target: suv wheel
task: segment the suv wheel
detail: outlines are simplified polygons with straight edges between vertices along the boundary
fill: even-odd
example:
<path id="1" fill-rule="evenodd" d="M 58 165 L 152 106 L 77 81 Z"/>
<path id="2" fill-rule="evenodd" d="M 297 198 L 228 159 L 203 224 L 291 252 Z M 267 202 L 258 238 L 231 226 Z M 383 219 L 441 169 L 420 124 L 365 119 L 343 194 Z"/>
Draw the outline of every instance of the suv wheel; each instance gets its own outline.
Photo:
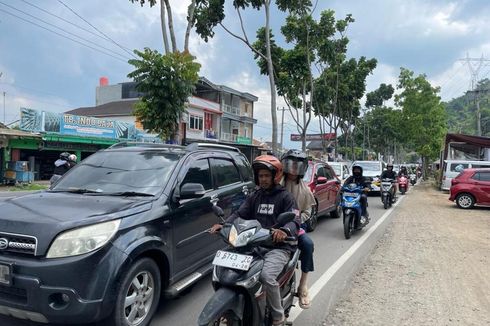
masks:
<path id="1" fill-rule="evenodd" d="M 311 217 L 305 222 L 306 226 L 306 232 L 313 232 L 315 229 L 317 225 L 318 219 L 318 214 L 317 205 L 315 206 L 313 206 L 311 212 Z"/>
<path id="2" fill-rule="evenodd" d="M 459 207 L 463 209 L 467 209 L 471 208 L 475 205 L 475 201 L 474 197 L 470 194 L 466 193 L 460 193 L 456 198 L 456 202 Z"/>
<path id="3" fill-rule="evenodd" d="M 118 326 L 144 326 L 148 325 L 157 308 L 160 296 L 161 286 L 160 272 L 158 267 L 152 259 L 148 258 L 142 258 L 130 267 L 122 277 L 118 287 L 116 299 L 116 305 L 111 320 L 113 325 Z"/>

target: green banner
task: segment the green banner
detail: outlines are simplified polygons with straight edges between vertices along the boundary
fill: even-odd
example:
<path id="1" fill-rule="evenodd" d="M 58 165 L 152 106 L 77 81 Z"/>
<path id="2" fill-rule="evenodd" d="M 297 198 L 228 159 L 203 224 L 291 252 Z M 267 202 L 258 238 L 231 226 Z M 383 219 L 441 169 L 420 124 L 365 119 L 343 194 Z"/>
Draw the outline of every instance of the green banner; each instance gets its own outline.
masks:
<path id="1" fill-rule="evenodd" d="M 252 144 L 252 139 L 250 138 L 239 136 L 237 136 L 237 141 L 235 141 L 239 144 Z"/>

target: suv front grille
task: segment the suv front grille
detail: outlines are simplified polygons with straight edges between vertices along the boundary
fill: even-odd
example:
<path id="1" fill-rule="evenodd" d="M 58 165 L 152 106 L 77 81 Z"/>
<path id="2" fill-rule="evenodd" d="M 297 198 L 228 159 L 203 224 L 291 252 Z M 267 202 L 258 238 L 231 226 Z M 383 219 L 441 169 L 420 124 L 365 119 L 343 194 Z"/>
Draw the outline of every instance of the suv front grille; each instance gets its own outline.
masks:
<path id="1" fill-rule="evenodd" d="M 5 252 L 19 253 L 31 255 L 35 255 L 37 247 L 37 239 L 32 236 L 15 234 L 5 233 L 0 232 L 0 253 Z"/>

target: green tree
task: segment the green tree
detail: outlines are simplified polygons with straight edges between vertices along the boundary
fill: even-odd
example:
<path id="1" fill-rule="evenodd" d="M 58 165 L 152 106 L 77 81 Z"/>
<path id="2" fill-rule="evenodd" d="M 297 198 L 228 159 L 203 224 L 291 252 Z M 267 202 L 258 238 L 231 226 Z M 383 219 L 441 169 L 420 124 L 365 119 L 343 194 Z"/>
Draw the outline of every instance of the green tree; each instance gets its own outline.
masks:
<path id="1" fill-rule="evenodd" d="M 198 73 L 200 66 L 189 53 L 172 52 L 165 55 L 160 54 L 158 51 L 145 48 L 144 52 L 136 50 L 134 52 L 141 59 L 133 59 L 128 62 L 135 67 L 134 71 L 128 74 L 128 77 L 133 78 L 137 85 L 137 90 L 144 94 L 135 107 L 135 114 L 138 120 L 142 122 L 144 128 L 159 135 L 163 139 L 168 139 L 174 135 L 178 127 L 178 122 L 181 115 L 185 110 L 185 104 L 188 98 L 192 93 L 199 77 Z"/>
<path id="2" fill-rule="evenodd" d="M 440 98 L 438 95 L 439 88 L 433 87 L 427 80 L 425 75 L 419 75 L 415 77 L 413 72 L 405 68 L 401 68 L 397 88 L 402 92 L 395 96 L 395 103 L 402 108 L 403 120 L 407 128 L 402 128 L 405 139 L 413 145 L 413 148 L 422 158 L 425 168 L 430 161 L 438 157 L 440 151 L 444 136 L 447 130 L 447 116 Z"/>
<path id="3" fill-rule="evenodd" d="M 231 0 L 227 1 L 223 0 L 197 0 L 193 18 L 193 22 L 196 27 L 196 32 L 206 41 L 214 35 L 214 28 L 219 25 L 228 33 L 235 38 L 243 43 L 252 50 L 253 54 L 263 59 L 267 68 L 267 74 L 269 78 L 269 84 L 271 96 L 272 140 L 272 148 L 273 152 L 277 152 L 278 147 L 277 126 L 276 98 L 276 76 L 274 73 L 274 63 L 273 59 L 270 22 L 270 16 L 271 6 L 275 3 L 280 11 L 298 11 L 305 10 L 311 6 L 311 0 L 305 0 L 298 1 L 286 0 Z M 251 42 L 245 30 L 242 11 L 248 8 L 251 8 L 264 14 L 265 19 L 263 29 L 264 40 L 265 46 L 263 51 L 258 50 Z M 241 27 L 241 32 L 233 32 L 222 23 L 225 17 L 225 3 L 232 3 Z"/>
<path id="4" fill-rule="evenodd" d="M 366 95 L 366 102 L 365 106 L 369 108 L 376 106 L 381 106 L 383 105 L 385 101 L 391 99 L 394 93 L 394 89 L 392 85 L 391 84 L 385 85 L 387 84 L 382 83 L 377 90 L 374 91 L 367 94 Z"/>

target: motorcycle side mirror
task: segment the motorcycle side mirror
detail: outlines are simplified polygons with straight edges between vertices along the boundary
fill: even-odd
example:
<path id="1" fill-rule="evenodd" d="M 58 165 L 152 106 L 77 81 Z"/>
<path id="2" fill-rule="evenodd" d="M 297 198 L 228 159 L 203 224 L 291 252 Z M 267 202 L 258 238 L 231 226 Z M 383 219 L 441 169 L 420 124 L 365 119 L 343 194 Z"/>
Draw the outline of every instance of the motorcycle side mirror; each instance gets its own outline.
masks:
<path id="1" fill-rule="evenodd" d="M 295 213 L 291 212 L 286 212 L 280 214 L 277 219 L 277 225 L 279 226 L 283 226 L 288 223 L 293 221 L 295 219 L 296 215 Z"/>

